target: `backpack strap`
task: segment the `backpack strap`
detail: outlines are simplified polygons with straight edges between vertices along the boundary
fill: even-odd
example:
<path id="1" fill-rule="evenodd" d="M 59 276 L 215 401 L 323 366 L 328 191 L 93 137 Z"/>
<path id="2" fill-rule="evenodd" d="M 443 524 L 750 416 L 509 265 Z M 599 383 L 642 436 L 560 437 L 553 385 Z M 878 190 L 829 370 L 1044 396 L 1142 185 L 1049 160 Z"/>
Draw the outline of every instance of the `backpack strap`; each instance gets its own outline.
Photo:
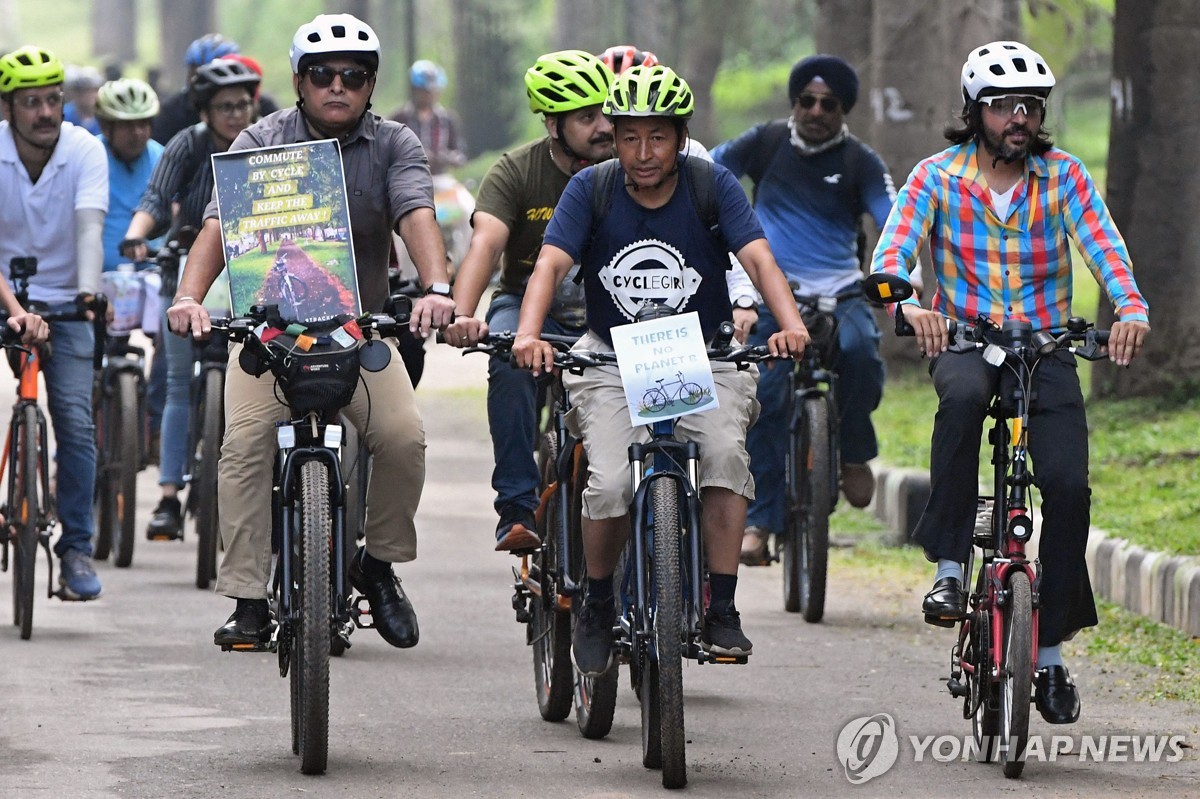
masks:
<path id="1" fill-rule="evenodd" d="M 753 185 L 752 202 L 756 203 L 759 184 L 762 178 L 767 172 L 783 146 L 789 141 L 790 137 L 786 118 L 767 122 L 762 128 L 758 136 L 757 146 L 753 150 L 750 161 L 747 163 L 745 173 L 751 178 Z"/>
<path id="2" fill-rule="evenodd" d="M 839 184 L 845 203 L 851 210 L 854 216 L 856 228 L 856 248 L 859 264 L 865 263 L 867 240 L 861 217 L 866 211 L 858 184 L 865 147 L 853 134 L 847 134 L 843 150 L 843 159 L 841 177 Z"/>
<path id="3" fill-rule="evenodd" d="M 688 157 L 683 161 L 688 174 L 688 185 L 691 202 L 703 224 L 720 248 L 724 250 L 728 249 L 719 225 L 719 211 L 716 198 L 713 164 L 708 160 L 697 157 Z"/>

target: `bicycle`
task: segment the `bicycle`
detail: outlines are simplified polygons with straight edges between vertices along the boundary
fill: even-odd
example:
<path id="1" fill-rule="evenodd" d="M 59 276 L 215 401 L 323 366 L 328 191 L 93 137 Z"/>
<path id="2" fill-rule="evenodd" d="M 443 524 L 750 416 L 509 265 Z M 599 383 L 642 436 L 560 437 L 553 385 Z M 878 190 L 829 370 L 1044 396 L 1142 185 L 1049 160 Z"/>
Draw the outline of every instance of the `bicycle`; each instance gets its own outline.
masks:
<path id="1" fill-rule="evenodd" d="M 1036 481 L 1027 464 L 1027 440 L 1034 376 L 1041 360 L 1063 350 L 1086 360 L 1103 360 L 1109 331 L 1099 330 L 1082 318 L 1071 317 L 1064 332 L 1034 331 L 1028 321 L 1008 319 L 999 327 L 982 315 L 965 326 L 947 319 L 952 352 L 982 351 L 987 362 L 1005 369 L 1014 378 L 1009 389 L 999 380 L 987 414 L 994 420 L 987 439 L 992 449 L 993 495 L 979 497 L 980 511 L 965 574 L 976 574 L 966 617 L 959 621 L 926 617 L 931 623 L 960 629 L 951 653 L 951 672 L 946 684 L 953 698 L 964 698 L 963 717 L 971 720 L 977 757 L 984 761 L 1000 760 L 1006 777 L 1017 778 L 1023 772 L 1036 660 L 1039 602 L 1040 562 L 1028 559 L 1025 548 L 1033 533 L 1029 494 Z M 899 302 L 912 295 L 911 285 L 894 276 L 872 274 L 865 283 L 869 297 L 880 302 Z M 896 335 L 915 335 L 897 305 Z"/>
<path id="2" fill-rule="evenodd" d="M 301 759 L 302 773 L 321 774 L 327 768 L 329 704 L 329 660 L 332 648 L 349 648 L 352 629 L 373 627 L 365 596 L 352 599 L 348 581 L 346 493 L 341 471 L 342 426 L 336 422 L 338 412 L 348 403 L 358 382 L 359 370 L 379 371 L 391 360 L 387 347 L 377 337 L 393 336 L 407 321 L 411 308 L 404 300 L 393 315 L 379 314 L 309 326 L 305 334 L 317 339 L 307 351 L 297 348 L 297 335 L 287 332 L 273 307 L 255 306 L 247 317 L 213 320 L 213 328 L 227 333 L 232 342 L 244 344 L 240 362 L 249 374 L 273 373 L 284 400 L 296 418 L 278 425 L 272 513 L 274 561 L 271 598 L 278 624 L 269 643 L 222 646 L 227 651 L 264 651 L 277 653 L 281 677 L 290 677 L 292 749 Z M 345 346 L 336 341 L 348 338 L 353 342 Z"/>
<path id="3" fill-rule="evenodd" d="M 7 494 L 1 511 L 5 527 L 0 537 L 0 570 L 7 571 L 14 566 L 13 592 L 14 622 L 23 640 L 31 639 L 37 550 L 40 545 L 47 558 L 47 598 L 66 595 L 54 591 L 53 560 L 49 542 L 57 522 L 50 482 L 46 420 L 38 400 L 38 378 L 44 353 L 41 348 L 26 348 L 19 343 L 19 335 L 3 324 L 7 317 L 0 314 L 0 346 L 8 350 L 9 361 L 18 379 L 17 400 L 13 407 L 0 475 L 7 469 Z M 96 340 L 93 362 L 96 369 L 100 368 L 104 353 L 106 300 L 103 294 L 96 294 L 89 303 L 78 298 L 75 309 L 68 311 L 36 310 L 47 321 L 82 321 L 92 311 Z M 28 298 L 28 282 L 37 272 L 37 259 L 32 257 L 17 257 L 10 260 L 9 279 L 15 296 L 22 307 L 31 308 Z"/>
<path id="4" fill-rule="evenodd" d="M 129 331 L 115 332 L 110 329 L 102 367 L 97 373 L 93 391 L 93 412 L 96 427 L 97 461 L 95 499 L 96 536 L 94 546 L 94 559 L 105 560 L 115 551 L 114 565 L 122 568 L 131 566 L 135 539 L 135 519 L 137 503 L 137 474 L 148 466 L 147 445 L 150 438 L 146 410 L 146 354 L 144 349 L 131 344 Z"/>
<path id="5" fill-rule="evenodd" d="M 663 410 L 670 404 L 679 401 L 688 406 L 696 406 L 706 395 L 699 385 L 693 382 L 686 381 L 682 372 L 677 372 L 676 379 L 670 382 L 665 382 L 665 378 L 661 378 L 656 381 L 657 385 L 647 389 L 641 399 L 641 405 L 652 412 L 658 412 Z"/>

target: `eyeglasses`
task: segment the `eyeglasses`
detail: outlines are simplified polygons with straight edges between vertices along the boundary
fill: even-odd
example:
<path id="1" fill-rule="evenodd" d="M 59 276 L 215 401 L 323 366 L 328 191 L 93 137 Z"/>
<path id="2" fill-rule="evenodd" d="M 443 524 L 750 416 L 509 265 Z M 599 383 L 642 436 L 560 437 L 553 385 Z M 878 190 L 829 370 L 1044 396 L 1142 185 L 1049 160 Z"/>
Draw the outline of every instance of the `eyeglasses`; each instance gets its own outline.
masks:
<path id="1" fill-rule="evenodd" d="M 348 90 L 355 91 L 363 88 L 374 74 L 371 70 L 353 67 L 337 69 L 324 65 L 315 65 L 307 68 L 306 73 L 312 85 L 318 88 L 326 88 L 332 85 L 335 76 L 340 76 L 343 86 Z"/>
<path id="2" fill-rule="evenodd" d="M 36 110 L 44 105 L 51 110 L 59 108 L 63 104 L 64 98 L 64 94 L 60 92 L 44 96 L 28 95 L 20 98 L 15 104 L 27 110 Z"/>
<path id="3" fill-rule="evenodd" d="M 253 101 L 249 100 L 244 100 L 236 102 L 229 102 L 215 103 L 210 105 L 210 109 L 215 112 L 227 117 L 239 116 L 250 112 L 254 105 Z"/>
<path id="4" fill-rule="evenodd" d="M 837 98 L 829 95 L 819 95 L 808 93 L 802 93 L 796 99 L 796 103 L 804 110 L 812 109 L 818 102 L 822 111 L 826 113 L 832 113 L 841 108 L 841 102 Z"/>
<path id="5" fill-rule="evenodd" d="M 1045 99 L 1037 96 L 1006 94 L 981 97 L 978 101 L 988 106 L 995 114 L 1011 117 L 1019 113 L 1029 116 L 1042 115 L 1045 109 Z"/>

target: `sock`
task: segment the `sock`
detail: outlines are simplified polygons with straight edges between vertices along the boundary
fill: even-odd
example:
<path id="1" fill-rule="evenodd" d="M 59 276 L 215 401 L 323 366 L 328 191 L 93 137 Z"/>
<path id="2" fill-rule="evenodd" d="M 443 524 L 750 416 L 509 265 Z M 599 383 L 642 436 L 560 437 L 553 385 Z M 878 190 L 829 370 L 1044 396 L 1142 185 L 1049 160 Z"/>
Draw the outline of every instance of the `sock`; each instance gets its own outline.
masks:
<path id="1" fill-rule="evenodd" d="M 374 558 L 364 547 L 362 551 L 361 565 L 364 573 L 375 574 L 381 574 L 386 571 L 390 571 L 391 563 Z"/>
<path id="2" fill-rule="evenodd" d="M 1061 644 L 1052 646 L 1038 646 L 1036 666 L 1039 669 L 1051 666 L 1064 666 L 1061 654 Z"/>
<path id="3" fill-rule="evenodd" d="M 961 585 L 963 578 L 963 569 L 962 564 L 950 559 L 942 558 L 937 561 L 937 570 L 935 576 L 935 582 L 944 578 L 952 577 L 958 579 Z"/>
<path id="4" fill-rule="evenodd" d="M 606 601 L 611 604 L 614 598 L 613 575 L 610 574 L 606 577 L 588 577 L 587 582 L 587 600 Z"/>
<path id="5" fill-rule="evenodd" d="M 725 574 L 709 573 L 709 581 L 711 594 L 710 601 L 710 607 L 722 603 L 733 604 L 738 578 L 737 574 Z"/>

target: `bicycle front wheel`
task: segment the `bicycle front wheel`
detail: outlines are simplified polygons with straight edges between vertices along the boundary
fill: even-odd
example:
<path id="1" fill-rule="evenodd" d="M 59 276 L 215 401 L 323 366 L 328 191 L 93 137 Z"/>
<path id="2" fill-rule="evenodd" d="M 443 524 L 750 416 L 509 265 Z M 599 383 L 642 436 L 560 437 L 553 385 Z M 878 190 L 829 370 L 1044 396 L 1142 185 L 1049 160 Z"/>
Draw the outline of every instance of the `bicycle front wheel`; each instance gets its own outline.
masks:
<path id="1" fill-rule="evenodd" d="M 1024 767 L 1030 714 L 1030 701 L 1033 672 L 1032 603 L 1029 576 L 1023 569 L 1013 569 L 1008 580 L 1010 595 L 1009 602 L 1003 607 L 1004 628 L 1000 692 L 1000 749 L 1004 775 L 1009 778 L 1020 777 Z"/>
<path id="2" fill-rule="evenodd" d="M 10 516 L 8 524 L 16 539 L 13 589 L 14 607 L 14 624 L 18 626 L 22 640 L 31 639 L 32 628 L 36 557 L 40 533 L 39 518 L 41 512 L 39 492 L 39 443 L 37 409 L 30 405 L 23 408 L 20 421 L 12 430 L 15 439 L 11 442 L 15 456 L 9 463 L 14 468 L 13 490 L 9 503 Z"/>
<path id="3" fill-rule="evenodd" d="M 800 612 L 809 623 L 819 622 L 823 617 L 826 589 L 828 553 L 828 518 L 832 507 L 831 484 L 832 458 L 831 454 L 829 405 L 825 396 L 803 400 L 796 431 L 791 437 L 792 478 L 789 486 L 787 532 L 783 553 L 784 602 L 787 612 Z"/>
<path id="4" fill-rule="evenodd" d="M 112 522 L 114 565 L 123 568 L 131 565 L 134 551 L 137 477 L 141 464 L 141 437 L 139 431 L 141 417 L 138 399 L 137 375 L 128 371 L 121 371 L 116 376 L 114 402 L 109 404 L 110 421 L 109 432 L 111 447 L 108 454 L 115 457 L 115 461 L 108 464 L 110 471 L 110 489 L 113 493 Z"/>
<path id="5" fill-rule="evenodd" d="M 294 730 L 296 734 L 302 774 L 321 774 L 327 765 L 330 637 L 330 602 L 329 563 L 331 520 L 329 471 L 323 461 L 311 460 L 301 465 L 300 506 L 300 534 L 294 543 L 292 584 L 294 617 L 290 668 Z"/>
<path id="6" fill-rule="evenodd" d="M 687 783 L 686 768 L 682 676 L 683 639 L 682 634 L 683 605 L 681 567 L 681 538 L 679 498 L 675 481 L 667 479 L 657 479 L 652 487 L 653 527 L 653 626 L 656 657 L 649 659 L 641 692 L 643 763 L 648 768 L 662 767 L 662 785 L 667 788 L 681 788 Z"/>
<path id="7" fill-rule="evenodd" d="M 217 496 L 217 469 L 224 426 L 223 409 L 223 398 L 225 375 L 223 369 L 211 368 L 205 371 L 201 417 L 191 423 L 201 423 L 199 439 L 196 443 L 195 462 L 190 491 L 196 498 L 194 505 L 197 540 L 196 588 L 207 589 L 217 573 L 217 555 L 219 532 Z"/>

